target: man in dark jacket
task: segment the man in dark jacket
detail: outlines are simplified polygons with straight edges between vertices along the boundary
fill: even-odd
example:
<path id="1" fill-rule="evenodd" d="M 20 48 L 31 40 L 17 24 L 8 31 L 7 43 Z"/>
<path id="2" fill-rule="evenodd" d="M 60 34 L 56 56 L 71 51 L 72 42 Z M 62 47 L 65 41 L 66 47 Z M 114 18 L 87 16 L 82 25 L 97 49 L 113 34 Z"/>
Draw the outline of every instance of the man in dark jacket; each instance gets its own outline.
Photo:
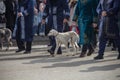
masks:
<path id="1" fill-rule="evenodd" d="M 53 29 L 57 30 L 58 32 L 62 32 L 63 30 L 63 24 L 67 22 L 69 18 L 69 13 L 70 15 L 69 11 L 70 13 L 68 5 L 67 0 L 47 0 L 46 5 L 43 16 L 43 23 L 44 23 L 46 18 L 48 18 L 48 22 L 47 26 L 49 26 L 46 28 L 50 28 L 48 29 L 48 33 L 50 29 Z M 48 52 L 51 52 L 49 53 L 53 55 L 54 53 L 54 51 L 56 46 L 55 39 L 54 37 L 50 37 L 51 45 L 52 43 L 52 47 L 49 51 L 48 49 Z M 60 48 L 59 47 L 58 54 L 61 54 L 62 52 Z"/>
<path id="2" fill-rule="evenodd" d="M 33 39 L 33 33 L 32 28 L 33 30 L 33 24 L 34 10 L 34 4 L 33 0 L 18 0 L 18 7 L 17 16 L 16 23 L 13 34 L 13 38 L 15 38 L 17 42 L 18 50 L 15 52 L 20 52 L 24 50 L 26 51 L 23 53 L 27 54 L 25 53 L 30 53 L 31 52 L 31 48 Z"/>
<path id="3" fill-rule="evenodd" d="M 97 6 L 97 11 L 100 17 L 101 17 L 99 28 L 99 43 L 100 41 L 99 45 L 99 49 L 98 54 L 94 59 L 96 60 L 97 59 L 102 59 L 105 57 L 103 57 L 106 44 L 108 39 L 113 39 L 115 42 L 118 48 L 118 50 L 119 54 L 117 59 L 120 59 L 120 37 L 118 25 L 117 22 L 118 24 L 118 13 L 120 2 L 120 0 L 100 0 L 99 3 L 98 8 Z"/>
<path id="4" fill-rule="evenodd" d="M 12 32 L 15 24 L 16 13 L 15 10 L 16 12 L 16 7 L 15 0 L 5 0 L 6 11 L 5 15 L 7 20 L 6 27 L 9 28 Z"/>

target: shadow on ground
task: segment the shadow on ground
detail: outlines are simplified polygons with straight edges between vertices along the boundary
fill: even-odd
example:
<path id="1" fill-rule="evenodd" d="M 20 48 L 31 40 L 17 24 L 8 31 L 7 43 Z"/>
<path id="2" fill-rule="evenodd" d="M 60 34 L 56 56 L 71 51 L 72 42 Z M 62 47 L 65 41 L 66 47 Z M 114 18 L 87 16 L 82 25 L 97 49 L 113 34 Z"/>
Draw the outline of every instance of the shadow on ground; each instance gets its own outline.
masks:
<path id="1" fill-rule="evenodd" d="M 110 65 L 100 66 L 97 66 L 91 67 L 86 70 L 82 70 L 79 72 L 90 72 L 101 71 L 105 71 L 114 70 L 118 68 L 120 68 L 120 64 L 114 64 Z M 120 77 L 120 75 L 118 76 L 116 77 Z"/>

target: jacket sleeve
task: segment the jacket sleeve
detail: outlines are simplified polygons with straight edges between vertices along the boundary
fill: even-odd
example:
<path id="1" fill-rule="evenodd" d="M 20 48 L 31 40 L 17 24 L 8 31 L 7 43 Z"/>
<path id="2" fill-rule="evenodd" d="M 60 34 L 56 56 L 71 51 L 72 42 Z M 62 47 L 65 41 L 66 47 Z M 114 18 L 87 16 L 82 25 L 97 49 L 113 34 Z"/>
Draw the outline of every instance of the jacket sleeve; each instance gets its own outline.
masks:
<path id="1" fill-rule="evenodd" d="M 33 0 L 29 0 L 26 5 L 27 5 L 27 7 L 24 11 L 23 13 L 22 11 L 23 15 L 28 16 L 26 15 L 30 15 L 31 11 L 33 14 L 34 10 L 34 4 Z"/>
<path id="2" fill-rule="evenodd" d="M 107 14 L 108 16 L 115 15 L 117 14 L 115 13 L 117 13 L 119 9 L 120 1 L 118 0 L 114 0 L 113 3 L 113 7 L 107 10 Z"/>
<path id="3" fill-rule="evenodd" d="M 77 21 L 78 17 L 80 13 L 80 1 L 78 0 L 77 4 L 75 8 L 75 13 L 74 11 L 73 19 L 71 20 L 76 21 Z"/>
<path id="4" fill-rule="evenodd" d="M 47 0 L 43 13 L 43 17 L 41 18 L 45 19 L 46 19 L 46 18 L 49 14 L 49 7 L 48 2 Z"/>
<path id="5" fill-rule="evenodd" d="M 0 10 L 0 14 L 4 14 L 6 12 L 6 8 L 4 2 L 2 0 L 1 2 L 0 2 L 1 4 L 0 8 L 1 6 Z"/>
<path id="6" fill-rule="evenodd" d="M 97 23 L 98 21 L 98 15 L 96 9 L 98 4 L 98 0 L 94 0 L 93 5 L 92 3 L 92 7 L 93 19 L 93 23 Z"/>
<path id="7" fill-rule="evenodd" d="M 64 15 L 66 19 L 69 19 L 70 15 L 70 11 L 67 0 L 63 0 L 63 3 L 64 13 L 65 11 Z"/>
<path id="8" fill-rule="evenodd" d="M 97 10 L 98 15 L 101 15 L 102 9 L 100 1 L 97 6 L 96 12 Z"/>

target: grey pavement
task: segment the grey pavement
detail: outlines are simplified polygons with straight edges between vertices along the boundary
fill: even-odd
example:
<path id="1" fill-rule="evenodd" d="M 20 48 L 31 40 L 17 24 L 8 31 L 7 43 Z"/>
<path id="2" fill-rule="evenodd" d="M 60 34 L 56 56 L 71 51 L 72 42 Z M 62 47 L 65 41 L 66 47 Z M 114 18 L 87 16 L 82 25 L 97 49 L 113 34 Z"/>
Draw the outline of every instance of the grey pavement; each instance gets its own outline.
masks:
<path id="1" fill-rule="evenodd" d="M 57 55 L 54 57 L 50 57 L 48 51 L 47 53 L 47 49 L 50 48 L 46 45 L 33 45 L 32 53 L 30 54 L 23 54 L 23 52 L 19 53 L 15 53 L 16 47 L 10 47 L 10 49 L 11 50 L 7 51 L 4 50 L 0 52 L 0 80 L 120 80 L 120 60 L 118 60 L 116 59 L 118 54 L 117 51 L 110 51 L 110 48 L 107 48 L 103 60 L 93 60 L 93 57 L 95 57 L 98 50 L 98 47 L 96 50 L 94 54 L 88 57 L 87 55 L 85 58 L 78 58 L 79 54 L 72 56 L 69 53 L 69 56 L 67 56 L 68 54 L 65 50 L 63 45 L 62 48 L 63 54 L 61 55 Z M 80 52 L 81 51 L 77 52 L 80 53 Z"/>

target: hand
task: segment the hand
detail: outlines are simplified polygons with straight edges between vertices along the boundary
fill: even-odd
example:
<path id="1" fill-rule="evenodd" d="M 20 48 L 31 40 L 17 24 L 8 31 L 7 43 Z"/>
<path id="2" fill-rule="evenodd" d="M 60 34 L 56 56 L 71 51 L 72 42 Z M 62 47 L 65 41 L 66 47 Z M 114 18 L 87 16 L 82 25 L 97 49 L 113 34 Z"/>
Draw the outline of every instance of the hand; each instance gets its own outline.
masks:
<path id="1" fill-rule="evenodd" d="M 41 23 L 44 24 L 45 24 L 45 19 L 42 19 Z"/>
<path id="2" fill-rule="evenodd" d="M 102 11 L 102 15 L 103 17 L 107 16 L 107 12 L 106 11 Z"/>
<path id="3" fill-rule="evenodd" d="M 93 28 L 96 28 L 97 27 L 97 23 L 92 23 Z"/>
<path id="4" fill-rule="evenodd" d="M 69 20 L 65 19 L 64 18 L 63 23 L 67 23 L 68 21 Z"/>
<path id="5" fill-rule="evenodd" d="M 38 14 L 38 10 L 35 8 L 34 9 L 34 13 L 37 14 Z"/>
<path id="6" fill-rule="evenodd" d="M 18 17 L 23 16 L 22 12 L 18 12 Z"/>
<path id="7" fill-rule="evenodd" d="M 77 25 L 77 22 L 74 21 L 73 20 L 71 25 Z"/>

